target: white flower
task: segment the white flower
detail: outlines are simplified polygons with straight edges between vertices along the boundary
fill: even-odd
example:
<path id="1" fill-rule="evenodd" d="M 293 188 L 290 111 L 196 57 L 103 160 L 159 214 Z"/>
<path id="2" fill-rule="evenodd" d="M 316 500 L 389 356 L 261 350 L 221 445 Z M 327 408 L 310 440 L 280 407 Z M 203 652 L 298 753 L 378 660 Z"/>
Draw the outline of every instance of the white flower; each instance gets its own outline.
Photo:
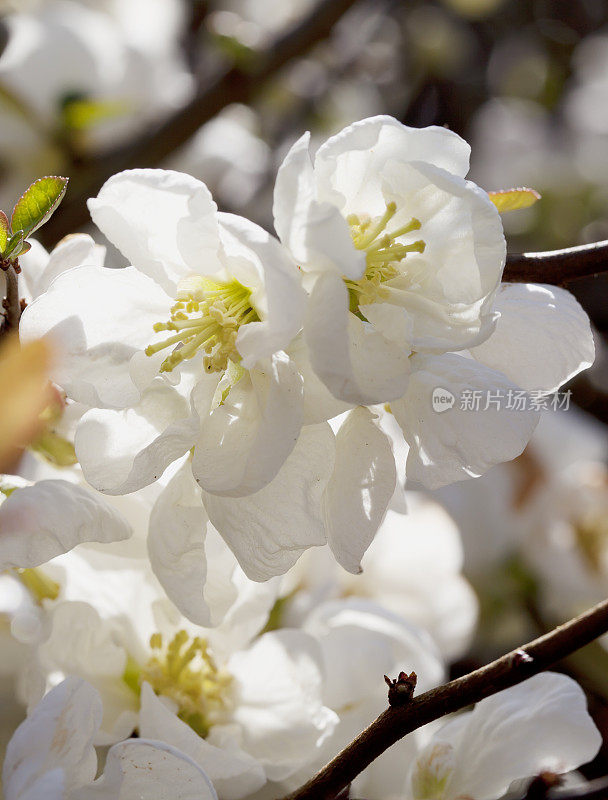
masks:
<path id="1" fill-rule="evenodd" d="M 73 399 L 95 407 L 84 416 L 76 435 L 76 450 L 87 480 L 105 493 L 128 493 L 157 479 L 167 466 L 194 446 L 193 472 L 206 491 L 237 496 L 257 491 L 272 479 L 295 444 L 301 424 L 302 378 L 283 350 L 300 328 L 303 300 L 297 268 L 278 242 L 256 226 L 239 217 L 218 213 L 205 185 L 188 176 L 161 170 L 137 170 L 113 176 L 90 204 L 93 219 L 134 265 L 120 271 L 87 266 L 60 276 L 45 295 L 26 310 L 21 324 L 22 337 L 52 334 L 65 354 L 55 379 Z"/>
<path id="2" fill-rule="evenodd" d="M 469 646 L 477 619 L 477 600 L 470 586 L 461 574 L 463 557 L 459 531 L 454 522 L 440 505 L 419 493 L 407 492 L 408 514 L 402 513 L 391 506 L 373 541 L 361 560 L 362 574 L 350 574 L 341 569 L 325 548 L 310 550 L 286 577 L 284 590 L 289 598 L 282 621 L 288 625 L 301 619 L 302 614 L 322 601 L 343 596 L 355 596 L 368 598 L 431 634 L 446 661 L 452 661 L 464 654 Z"/>
<path id="3" fill-rule="evenodd" d="M 589 761 L 595 756 L 601 744 L 601 737 L 586 709 L 586 698 L 579 686 L 568 677 L 555 673 L 543 673 L 478 703 L 473 711 L 463 713 L 444 725 L 418 757 L 412 767 L 408 788 L 403 796 L 417 800 L 454 800 L 465 797 L 475 800 L 490 800 L 503 795 L 515 780 L 531 777 L 544 771 L 560 773 L 568 772 Z"/>
<path id="4" fill-rule="evenodd" d="M 103 772 L 96 780 L 97 762 L 93 741 L 101 720 L 101 699 L 97 691 L 81 679 L 70 678 L 59 685 L 44 698 L 17 730 L 8 746 L 2 774 L 4 797 L 8 800 L 127 800 L 134 797 L 153 800 L 161 792 L 178 800 L 217 800 L 217 795 L 208 777 L 192 760 L 175 748 L 159 742 L 136 739 L 124 741 L 113 746 L 108 753 Z"/>
<path id="5" fill-rule="evenodd" d="M 492 465 L 519 455 L 537 422 L 532 410 L 509 413 L 491 407 L 481 413 L 463 412 L 458 406 L 441 415 L 432 412 L 432 391 L 439 387 L 459 398 L 465 389 L 507 394 L 520 388 L 550 392 L 593 361 L 593 345 L 587 317 L 572 297 L 561 289 L 531 285 L 499 287 L 505 259 L 505 244 L 499 215 L 486 193 L 464 178 L 468 169 L 469 147 L 461 138 L 442 128 L 410 129 L 387 117 L 375 117 L 353 124 L 328 140 L 311 161 L 307 134 L 294 145 L 280 168 L 275 189 L 274 212 L 277 232 L 307 276 L 310 294 L 304 328 L 312 367 L 334 396 L 351 403 L 389 402 L 409 444 L 408 476 L 432 488 L 463 478 L 482 474 Z"/>
<path id="6" fill-rule="evenodd" d="M 223 799 L 234 800 L 259 789 L 266 780 L 284 780 L 312 759 L 336 722 L 335 714 L 323 705 L 321 653 L 313 637 L 303 631 L 279 631 L 256 637 L 268 618 L 270 605 L 251 602 L 251 593 L 244 593 L 241 606 L 233 608 L 219 628 L 207 630 L 190 624 L 177 613 L 142 566 L 92 553 L 88 572 L 74 555 L 62 557 L 60 567 L 66 571 L 66 590 L 56 602 L 45 601 L 46 619 L 42 635 L 32 649 L 28 667 L 20 682 L 20 690 L 30 706 L 63 676 L 75 675 L 84 678 L 99 690 L 103 701 L 103 718 L 94 743 L 107 745 L 125 738 L 136 728 L 142 737 L 167 742 L 192 758 L 208 774 Z M 60 572 L 49 565 L 44 571 L 58 579 Z"/>

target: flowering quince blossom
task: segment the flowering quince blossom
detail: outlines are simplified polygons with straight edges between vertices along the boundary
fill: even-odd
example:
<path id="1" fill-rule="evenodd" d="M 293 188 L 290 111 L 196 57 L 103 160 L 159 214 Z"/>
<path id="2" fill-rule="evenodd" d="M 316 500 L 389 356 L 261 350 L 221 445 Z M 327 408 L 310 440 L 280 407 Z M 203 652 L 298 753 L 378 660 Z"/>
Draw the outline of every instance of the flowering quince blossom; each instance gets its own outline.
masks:
<path id="1" fill-rule="evenodd" d="M 413 800 L 454 800 L 465 797 L 474 800 L 489 800 L 503 795 L 514 781 L 532 777 L 545 771 L 561 774 L 573 770 L 593 759 L 601 745 L 602 738 L 586 709 L 586 698 L 579 685 L 566 676 L 551 672 L 539 674 L 520 684 L 481 701 L 472 711 L 458 715 L 442 727 L 412 764 L 407 790 L 400 796 Z M 381 800 L 372 793 L 371 800 Z"/>
<path id="2" fill-rule="evenodd" d="M 44 566 L 43 575 L 62 586 L 57 600 L 43 599 L 43 623 L 36 638 L 30 637 L 30 660 L 20 679 L 18 689 L 30 708 L 63 676 L 83 677 L 99 691 L 103 702 L 103 717 L 94 738 L 95 745 L 114 744 L 137 730 L 143 738 L 161 741 L 179 749 L 206 771 L 222 799 L 235 800 L 257 790 L 268 780 L 283 781 L 313 758 L 337 722 L 336 714 L 322 704 L 322 656 L 313 635 L 296 629 L 259 634 L 268 618 L 271 605 L 245 588 L 220 626 L 210 630 L 191 625 L 169 603 L 143 560 L 124 565 L 125 558 L 83 547 Z M 216 586 L 215 599 L 219 606 L 226 600 Z M 18 635 L 24 625 L 12 628 Z"/>
<path id="3" fill-rule="evenodd" d="M 341 564 L 354 573 L 383 516 L 395 485 L 395 466 L 389 440 L 374 422 L 374 414 L 363 408 L 352 409 L 335 435 L 325 420 L 350 408 L 334 400 L 308 366 L 306 350 L 296 338 L 303 319 L 305 298 L 298 269 L 286 250 L 260 228 L 235 215 L 219 214 L 204 184 L 185 175 L 159 170 L 138 170 L 115 175 L 89 204 L 94 221 L 134 265 L 117 271 L 94 264 L 63 273 L 23 314 L 20 329 L 23 340 L 50 334 L 63 355 L 53 377 L 71 399 L 91 407 L 78 424 L 74 444 L 86 480 L 108 495 L 131 492 L 157 479 L 170 464 L 192 448 L 192 455 L 181 477 L 167 491 L 154 518 L 150 551 L 157 574 L 179 607 L 196 622 L 207 624 L 192 607 L 195 600 L 190 588 L 204 580 L 205 563 L 195 566 L 209 519 L 233 550 L 246 574 L 257 581 L 285 572 L 309 546 L 329 543 Z M 181 531 L 173 530 L 171 506 L 180 507 Z M 170 583 L 166 569 L 174 566 Z"/>
<path id="4" fill-rule="evenodd" d="M 503 393 L 520 389 L 551 392 L 593 361 L 594 351 L 588 319 L 574 298 L 562 289 L 531 284 L 500 286 L 506 250 L 499 214 L 487 194 L 465 178 L 469 165 L 469 146 L 455 134 L 443 128 L 411 129 L 389 117 L 379 116 L 357 122 L 326 141 L 311 159 L 308 133 L 295 143 L 279 169 L 274 194 L 275 230 L 302 269 L 310 293 L 304 329 L 313 370 L 335 397 L 355 405 L 388 402 L 409 444 L 408 477 L 432 488 L 484 472 L 493 464 L 512 459 L 522 451 L 539 417 L 530 409 L 514 413 L 492 407 L 478 414 L 456 407 L 443 414 L 433 413 L 431 399 L 435 387 L 448 391 L 458 399 L 464 389 Z"/>
<path id="5" fill-rule="evenodd" d="M 208 777 L 190 758 L 166 743 L 141 739 L 131 739 L 115 744 L 108 752 L 103 773 L 96 779 L 97 757 L 93 743 L 103 713 L 100 693 L 81 679 L 70 677 L 45 696 L 31 714 L 17 729 L 8 746 L 2 774 L 4 797 L 9 800 L 130 800 L 135 797 L 152 800 L 161 796 L 184 800 L 217 800 L 217 795 Z"/>

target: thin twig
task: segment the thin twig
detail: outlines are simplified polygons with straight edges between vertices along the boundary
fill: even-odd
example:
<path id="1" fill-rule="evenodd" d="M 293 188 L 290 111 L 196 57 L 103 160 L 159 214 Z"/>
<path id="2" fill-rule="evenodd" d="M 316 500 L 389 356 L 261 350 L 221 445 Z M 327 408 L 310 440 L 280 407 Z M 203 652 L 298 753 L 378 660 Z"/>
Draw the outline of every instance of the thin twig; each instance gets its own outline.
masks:
<path id="1" fill-rule="evenodd" d="M 409 733 L 445 715 L 462 709 L 502 690 L 519 683 L 540 672 L 608 631 L 608 599 L 567 623 L 489 664 L 464 676 L 416 697 L 407 705 L 390 707 L 314 777 L 299 789 L 287 796 L 284 800 L 330 800 L 387 749 Z"/>
<path id="2" fill-rule="evenodd" d="M 4 271 L 6 283 L 6 296 L 2 303 L 4 310 L 4 317 L 0 332 L 17 331 L 19 324 L 21 313 L 21 305 L 19 296 L 18 275 L 13 265 L 9 264 Z"/>
<path id="3" fill-rule="evenodd" d="M 257 92 L 288 62 L 304 54 L 317 43 L 327 37 L 334 25 L 357 0 L 320 0 L 306 17 L 278 39 L 265 51 L 258 56 L 247 71 L 239 67 L 224 67 L 219 69 L 213 77 L 207 77 L 191 101 L 160 125 L 136 140 L 83 166 L 79 175 L 74 176 L 71 196 L 45 226 L 40 237 L 48 246 L 90 221 L 85 200 L 96 195 L 105 181 L 117 172 L 134 167 L 155 167 L 183 144 L 205 123 L 225 107 L 234 102 L 248 103 Z M 74 191 L 76 181 L 78 181 L 78 191 Z"/>
<path id="4" fill-rule="evenodd" d="M 595 275 L 608 271 L 608 240 L 560 250 L 517 254 L 509 254 L 503 276 L 503 281 L 514 282 L 532 282 L 559 285 L 581 278 Z"/>

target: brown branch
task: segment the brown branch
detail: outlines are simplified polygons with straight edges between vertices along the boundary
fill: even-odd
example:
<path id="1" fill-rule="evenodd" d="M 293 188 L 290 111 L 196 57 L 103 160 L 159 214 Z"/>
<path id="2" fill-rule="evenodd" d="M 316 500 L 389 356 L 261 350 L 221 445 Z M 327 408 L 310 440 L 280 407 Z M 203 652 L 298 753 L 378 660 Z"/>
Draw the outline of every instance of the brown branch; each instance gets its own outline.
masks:
<path id="1" fill-rule="evenodd" d="M 599 274 L 608 271 L 608 240 L 598 242 L 560 250 L 517 254 L 509 254 L 503 276 L 503 280 L 509 282 L 531 282 L 561 285 L 570 281 Z"/>
<path id="2" fill-rule="evenodd" d="M 234 102 L 248 103 L 257 92 L 284 66 L 291 60 L 301 56 L 330 33 L 334 25 L 357 0 L 319 0 L 308 16 L 280 37 L 266 50 L 257 56 L 247 71 L 235 66 L 218 68 L 215 75 L 206 79 L 191 101 L 164 122 L 135 141 L 106 154 L 83 166 L 79 174 L 73 177 L 72 196 L 64 201 L 60 209 L 45 226 L 40 237 L 46 245 L 50 245 L 90 221 L 85 200 L 96 195 L 105 181 L 117 172 L 134 167 L 155 167 L 183 144 L 205 123 L 225 107 Z"/>
<path id="3" fill-rule="evenodd" d="M 21 313 L 21 305 L 19 296 L 18 273 L 13 264 L 9 262 L 2 268 L 4 272 L 6 281 L 6 298 L 3 299 L 2 303 L 4 311 L 4 317 L 0 330 L 1 334 L 10 331 L 17 331 L 19 324 Z"/>
<path id="4" fill-rule="evenodd" d="M 500 691 L 515 685 L 540 672 L 608 631 L 608 599 L 572 620 L 522 647 L 475 671 L 416 697 L 406 706 L 391 706 L 315 776 L 302 787 L 287 796 L 284 800 L 331 800 L 359 774 L 386 750 L 406 735 L 432 721 L 464 708 Z"/>

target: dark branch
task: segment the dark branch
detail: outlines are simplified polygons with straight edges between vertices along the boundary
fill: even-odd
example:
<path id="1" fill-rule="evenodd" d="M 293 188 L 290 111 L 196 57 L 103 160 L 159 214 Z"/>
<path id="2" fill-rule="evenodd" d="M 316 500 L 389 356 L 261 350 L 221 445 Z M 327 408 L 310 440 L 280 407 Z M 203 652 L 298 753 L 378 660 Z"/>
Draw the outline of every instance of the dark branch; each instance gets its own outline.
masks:
<path id="1" fill-rule="evenodd" d="M 0 329 L 0 333 L 18 330 L 21 313 L 21 305 L 19 295 L 18 274 L 14 266 L 10 263 L 6 262 L 6 266 L 2 267 L 5 275 L 6 283 L 6 296 L 2 302 L 4 313 L 4 317 Z"/>
<path id="2" fill-rule="evenodd" d="M 515 685 L 540 672 L 608 631 L 608 599 L 574 619 L 526 645 L 473 672 L 414 698 L 408 705 L 390 707 L 314 777 L 299 789 L 287 796 L 284 800 L 331 800 L 362 771 L 386 750 L 406 735 L 432 721 L 464 708 L 500 691 Z"/>
<path id="3" fill-rule="evenodd" d="M 259 90 L 289 61 L 304 54 L 318 42 L 326 38 L 335 24 L 357 0 L 320 0 L 307 17 L 277 40 L 253 62 L 247 72 L 238 67 L 223 67 L 206 80 L 189 103 L 160 125 L 134 142 L 102 156 L 82 168 L 79 175 L 73 177 L 73 190 L 78 180 L 78 190 L 73 192 L 41 232 L 41 238 L 48 246 L 90 221 L 85 200 L 96 195 L 105 181 L 117 172 L 134 167 L 155 167 L 183 144 L 205 123 L 225 107 L 234 102 L 248 103 Z"/>
<path id="4" fill-rule="evenodd" d="M 560 250 L 533 253 L 509 254 L 503 276 L 503 280 L 509 282 L 531 282 L 561 285 L 570 281 L 599 274 L 608 271 L 608 240 L 598 242 Z"/>

